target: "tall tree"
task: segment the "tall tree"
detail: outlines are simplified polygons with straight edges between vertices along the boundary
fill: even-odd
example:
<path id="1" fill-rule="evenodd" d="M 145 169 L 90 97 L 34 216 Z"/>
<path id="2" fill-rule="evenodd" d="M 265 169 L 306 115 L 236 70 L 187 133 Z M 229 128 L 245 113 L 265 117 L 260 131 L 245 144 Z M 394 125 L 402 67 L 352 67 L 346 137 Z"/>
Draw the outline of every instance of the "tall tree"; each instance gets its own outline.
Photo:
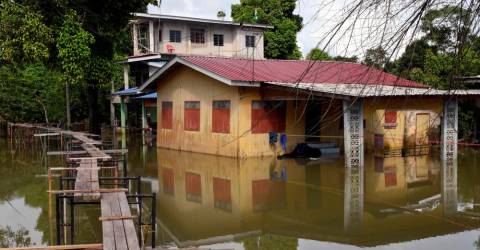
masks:
<path id="1" fill-rule="evenodd" d="M 157 4 L 157 0 L 131 0 L 127 1 L 109 0 L 97 1 L 99 0 L 62 0 L 64 7 L 75 10 L 83 19 L 83 28 L 94 36 L 95 41 L 90 48 L 93 56 L 90 61 L 93 66 L 89 67 L 89 75 L 96 75 L 111 74 L 111 72 L 104 72 L 105 67 L 95 67 L 100 66 L 97 62 L 109 62 L 113 60 L 114 54 L 115 42 L 125 29 L 134 12 L 145 11 L 148 4 Z M 105 77 L 89 77 L 87 80 L 87 98 L 89 114 L 89 125 L 91 132 L 99 132 L 101 121 L 99 115 L 99 92 L 101 85 L 110 84 L 109 82 L 104 82 Z"/>
<path id="2" fill-rule="evenodd" d="M 302 56 L 296 43 L 296 34 L 302 29 L 302 19 L 299 15 L 293 14 L 296 4 L 296 0 L 240 0 L 240 4 L 232 4 L 231 9 L 232 17 L 234 21 L 239 22 L 257 23 L 266 24 L 274 26 L 274 29 L 264 32 L 265 40 L 265 57 L 279 59 L 298 59 Z"/>
<path id="3" fill-rule="evenodd" d="M 58 57 L 60 62 L 60 66 L 64 74 L 65 88 L 66 118 L 66 126 L 69 130 L 71 123 L 70 94 L 70 84 L 76 85 L 84 83 L 86 76 L 86 71 L 91 55 L 90 46 L 94 43 L 94 39 L 92 35 L 83 29 L 76 11 L 70 10 L 65 15 L 63 23 L 56 40 L 56 44 L 58 51 Z"/>

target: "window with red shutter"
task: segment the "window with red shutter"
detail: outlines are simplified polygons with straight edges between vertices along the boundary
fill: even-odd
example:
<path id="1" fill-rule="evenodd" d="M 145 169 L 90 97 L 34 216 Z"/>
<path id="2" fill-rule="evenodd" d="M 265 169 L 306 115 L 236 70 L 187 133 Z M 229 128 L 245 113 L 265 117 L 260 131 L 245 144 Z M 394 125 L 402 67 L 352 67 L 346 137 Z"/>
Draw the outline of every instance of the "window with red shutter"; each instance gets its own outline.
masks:
<path id="1" fill-rule="evenodd" d="M 284 208 L 286 205 L 286 181 L 273 181 L 268 179 L 266 180 L 252 180 L 252 195 L 253 209 L 255 212 L 260 211 L 267 211 L 267 210 Z"/>
<path id="2" fill-rule="evenodd" d="M 185 175 L 186 195 L 186 199 L 189 201 L 197 202 L 201 203 L 202 201 L 201 179 L 200 175 L 195 173 L 186 172 Z"/>
<path id="3" fill-rule="evenodd" d="M 184 105 L 184 129 L 187 131 L 199 131 L 200 129 L 200 102 L 198 101 L 185 101 Z"/>
<path id="4" fill-rule="evenodd" d="M 384 175 L 385 181 L 384 179 L 385 185 L 385 187 L 389 187 L 396 186 L 397 184 L 397 180 L 396 167 L 394 166 L 386 166 L 384 170 Z"/>
<path id="5" fill-rule="evenodd" d="M 252 101 L 251 129 L 252 133 L 257 133 L 280 132 L 285 132 L 286 107 L 286 103 L 283 101 Z"/>
<path id="6" fill-rule="evenodd" d="M 172 105 L 173 107 L 172 102 L 167 101 L 163 101 L 165 102 L 162 102 L 162 112 L 161 110 L 162 118 L 162 123 L 161 121 L 162 128 L 167 129 L 172 129 L 173 118 Z"/>
<path id="7" fill-rule="evenodd" d="M 395 128 L 397 125 L 397 111 L 389 110 L 385 110 L 384 115 L 384 127 L 387 128 Z"/>
<path id="8" fill-rule="evenodd" d="M 220 209 L 228 211 L 231 211 L 232 207 L 231 194 L 231 184 L 230 180 L 226 179 L 218 178 L 214 177 L 213 180 L 213 187 L 214 203 L 214 207 Z"/>
<path id="9" fill-rule="evenodd" d="M 217 133 L 230 133 L 230 101 L 213 101 L 212 108 L 212 132 Z"/>

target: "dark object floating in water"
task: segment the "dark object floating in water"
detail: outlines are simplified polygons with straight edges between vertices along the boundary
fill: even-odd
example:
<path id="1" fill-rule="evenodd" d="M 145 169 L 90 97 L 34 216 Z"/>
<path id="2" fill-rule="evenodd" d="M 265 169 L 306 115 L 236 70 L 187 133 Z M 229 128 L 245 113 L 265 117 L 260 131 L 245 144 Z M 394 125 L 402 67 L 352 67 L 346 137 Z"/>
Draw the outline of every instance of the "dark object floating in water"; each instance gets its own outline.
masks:
<path id="1" fill-rule="evenodd" d="M 326 143 L 303 143 L 297 144 L 294 150 L 290 153 L 279 156 L 279 159 L 290 158 L 317 158 L 323 156 L 335 156 L 340 154 L 340 150 L 335 143 L 328 142 Z"/>

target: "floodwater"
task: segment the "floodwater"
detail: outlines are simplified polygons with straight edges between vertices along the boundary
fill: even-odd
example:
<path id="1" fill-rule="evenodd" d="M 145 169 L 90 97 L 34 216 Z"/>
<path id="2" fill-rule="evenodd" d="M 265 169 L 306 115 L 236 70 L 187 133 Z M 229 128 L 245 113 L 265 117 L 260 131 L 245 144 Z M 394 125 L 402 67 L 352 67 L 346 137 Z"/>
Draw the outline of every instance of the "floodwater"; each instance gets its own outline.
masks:
<path id="1" fill-rule="evenodd" d="M 131 137 L 127 144 L 129 148 L 128 165 L 129 175 L 142 177 L 142 190 L 157 193 L 157 245 L 168 247 L 200 246 L 207 249 L 371 249 L 480 249 L 480 150 L 465 148 L 460 150 L 458 165 L 448 168 L 442 167 L 438 152 L 430 156 L 381 158 L 370 155 L 365 156 L 365 172 L 346 171 L 342 156 L 315 160 L 277 160 L 270 158 L 240 160 L 209 155 L 175 151 L 142 146 L 138 137 Z M 61 166 L 61 160 L 50 158 L 46 162 L 39 149 L 12 146 L 0 139 L 0 244 L 8 246 L 7 227 L 22 237 L 16 237 L 37 245 L 55 244 L 55 208 L 49 201 L 47 193 L 46 165 Z M 95 243 L 101 241 L 101 228 L 98 220 L 99 212 L 97 206 L 85 206 L 76 208 L 74 243 Z M 364 195 L 357 195 L 363 189 Z"/>

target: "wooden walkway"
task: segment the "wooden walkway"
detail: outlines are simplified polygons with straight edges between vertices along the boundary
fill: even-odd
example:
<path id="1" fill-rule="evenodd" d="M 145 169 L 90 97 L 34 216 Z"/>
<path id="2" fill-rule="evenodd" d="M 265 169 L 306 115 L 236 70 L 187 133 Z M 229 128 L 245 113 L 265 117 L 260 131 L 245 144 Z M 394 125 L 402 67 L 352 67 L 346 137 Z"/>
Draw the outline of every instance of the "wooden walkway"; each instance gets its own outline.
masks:
<path id="1" fill-rule="evenodd" d="M 100 189 L 99 183 L 98 172 L 99 168 L 98 167 L 98 163 L 96 159 L 85 158 L 80 160 L 79 166 L 77 168 L 77 173 L 75 183 L 75 190 L 80 191 L 84 190 L 88 192 L 82 193 L 83 192 L 78 192 L 74 194 L 75 199 L 88 201 L 91 200 L 97 200 L 101 197 L 99 192 L 90 192 Z"/>
<path id="2" fill-rule="evenodd" d="M 71 152 L 67 151 L 59 152 L 53 152 L 48 155 L 66 155 L 70 160 L 78 162 L 76 169 L 75 190 L 57 190 L 50 193 L 73 193 L 75 200 L 98 201 L 100 198 L 101 212 L 101 217 L 99 218 L 102 224 L 103 240 L 102 248 L 110 250 L 116 249 L 123 250 L 140 250 L 140 246 L 132 216 L 126 194 L 126 190 L 118 189 L 101 189 L 99 183 L 99 169 L 100 171 L 99 161 L 111 160 L 113 158 L 107 153 L 122 153 L 126 150 L 102 150 L 96 146 L 101 145 L 101 141 L 90 139 L 94 135 L 78 132 L 66 131 L 56 128 L 36 127 L 47 131 L 47 133 L 37 134 L 38 137 L 59 135 L 64 136 L 70 136 L 81 143 L 82 151 L 77 151 Z M 62 170 L 69 168 L 57 168 Z M 96 248 L 100 245 L 94 245 Z"/>
<path id="3" fill-rule="evenodd" d="M 114 193 L 103 193 L 101 199 L 101 211 L 102 217 L 99 219 L 102 220 L 103 240 L 103 248 L 109 250 L 113 249 L 126 250 L 139 250 L 140 248 L 133 220 L 125 193 L 121 192 L 116 192 Z"/>

